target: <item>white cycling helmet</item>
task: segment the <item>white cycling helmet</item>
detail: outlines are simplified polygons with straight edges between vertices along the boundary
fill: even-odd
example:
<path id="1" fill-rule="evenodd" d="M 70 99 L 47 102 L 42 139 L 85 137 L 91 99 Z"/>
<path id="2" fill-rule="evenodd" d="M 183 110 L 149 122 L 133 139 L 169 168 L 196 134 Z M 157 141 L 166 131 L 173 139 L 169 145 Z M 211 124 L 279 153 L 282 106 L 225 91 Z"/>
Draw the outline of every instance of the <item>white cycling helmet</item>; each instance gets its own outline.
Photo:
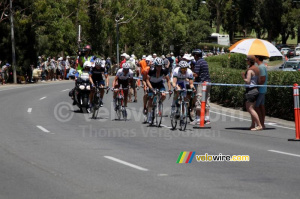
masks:
<path id="1" fill-rule="evenodd" d="M 123 69 L 127 69 L 127 71 L 130 67 L 130 64 L 128 63 L 124 63 L 122 66 Z"/>
<path id="2" fill-rule="evenodd" d="M 161 58 L 157 57 L 156 59 L 155 57 L 154 64 L 156 66 L 161 66 L 165 63 L 164 62 Z"/>
<path id="3" fill-rule="evenodd" d="M 179 67 L 182 68 L 188 68 L 189 66 L 189 64 L 185 61 L 180 61 L 179 63 Z"/>

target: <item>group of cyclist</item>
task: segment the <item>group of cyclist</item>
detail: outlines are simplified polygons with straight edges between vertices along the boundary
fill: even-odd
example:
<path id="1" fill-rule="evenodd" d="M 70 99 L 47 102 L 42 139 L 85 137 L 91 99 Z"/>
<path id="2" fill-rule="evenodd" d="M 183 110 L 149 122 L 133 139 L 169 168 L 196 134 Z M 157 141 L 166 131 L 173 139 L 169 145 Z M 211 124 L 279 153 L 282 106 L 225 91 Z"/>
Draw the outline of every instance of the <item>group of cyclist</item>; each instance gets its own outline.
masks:
<path id="1" fill-rule="evenodd" d="M 192 107 L 197 109 L 197 113 L 195 119 L 191 124 L 200 124 L 200 105 L 202 93 L 202 86 L 201 82 L 210 82 L 208 66 L 207 62 L 202 57 L 202 50 L 196 49 L 189 55 L 184 56 L 170 74 L 169 69 L 164 67 L 164 60 L 159 57 L 153 58 L 149 56 L 148 57 L 144 56 L 143 57 L 139 64 L 141 71 L 141 78 L 144 90 L 143 102 L 144 114 L 147 115 L 147 122 L 150 123 L 153 116 L 151 111 L 153 103 L 153 94 L 161 91 L 161 101 L 163 102 L 166 98 L 166 93 L 173 94 L 172 87 L 174 88 L 174 94 L 172 104 L 172 112 L 176 110 L 178 96 L 180 90 L 184 89 L 188 90 L 185 100 L 190 101 L 192 96 Z M 84 57 L 80 56 L 78 60 L 78 66 L 77 70 L 79 75 L 84 72 L 88 72 L 89 74 L 91 86 L 90 101 L 90 108 L 93 107 L 92 99 L 95 92 L 95 86 L 102 88 L 109 88 L 109 82 L 107 70 L 101 59 L 97 58 L 94 60 L 90 54 L 91 48 L 87 45 Z M 112 84 L 112 90 L 122 88 L 124 89 L 124 102 L 123 106 L 127 108 L 128 94 L 129 87 L 135 87 L 134 73 L 131 69 L 132 64 L 128 61 L 123 63 L 121 68 L 117 72 Z M 208 86 L 206 98 L 207 104 L 206 111 L 205 122 L 209 124 L 209 94 L 210 86 Z M 116 110 L 116 98 L 117 92 L 114 92 L 113 97 L 113 102 Z M 100 97 L 102 102 L 104 94 L 104 89 L 101 89 Z M 166 83 L 168 88 L 168 93 L 164 85 Z"/>

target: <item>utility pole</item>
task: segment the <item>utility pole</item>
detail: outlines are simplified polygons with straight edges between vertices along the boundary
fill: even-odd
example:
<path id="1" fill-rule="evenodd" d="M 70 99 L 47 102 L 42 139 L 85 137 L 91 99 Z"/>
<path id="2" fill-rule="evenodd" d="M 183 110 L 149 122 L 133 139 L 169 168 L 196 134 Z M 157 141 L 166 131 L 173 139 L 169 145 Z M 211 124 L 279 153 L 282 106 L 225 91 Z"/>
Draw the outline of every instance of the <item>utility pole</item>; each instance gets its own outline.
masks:
<path id="1" fill-rule="evenodd" d="M 16 63 L 15 46 L 14 30 L 13 15 L 12 0 L 10 0 L 10 18 L 11 32 L 12 48 L 12 62 L 13 72 L 13 76 L 14 84 L 18 83 L 17 82 L 16 67 Z"/>

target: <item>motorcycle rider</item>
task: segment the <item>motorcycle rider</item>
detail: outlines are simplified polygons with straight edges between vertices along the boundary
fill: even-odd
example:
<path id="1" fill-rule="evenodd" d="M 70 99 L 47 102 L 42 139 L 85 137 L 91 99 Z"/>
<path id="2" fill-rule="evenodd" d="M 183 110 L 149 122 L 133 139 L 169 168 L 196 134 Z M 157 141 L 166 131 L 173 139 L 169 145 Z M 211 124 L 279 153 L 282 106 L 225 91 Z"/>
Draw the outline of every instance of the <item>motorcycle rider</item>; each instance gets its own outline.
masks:
<path id="1" fill-rule="evenodd" d="M 75 87 L 69 92 L 69 96 L 73 99 L 73 104 L 71 105 L 76 105 L 75 94 L 76 85 L 78 80 L 81 76 L 85 75 L 89 76 L 89 73 L 91 68 L 93 64 L 92 62 L 88 61 L 86 61 L 83 66 L 82 69 L 84 70 L 77 71 L 77 73 L 75 75 Z"/>
<path id="2" fill-rule="evenodd" d="M 107 69 L 105 66 L 105 61 L 104 64 L 100 58 L 97 58 L 95 61 L 95 67 L 92 68 L 89 73 L 89 78 L 91 85 L 91 92 L 89 98 L 90 96 L 90 108 L 93 106 L 92 101 L 93 103 L 93 99 L 95 92 L 95 87 L 103 88 L 104 86 L 108 87 L 109 85 L 109 81 L 108 76 Z M 104 93 L 104 89 L 101 89 L 100 92 L 100 96 L 101 102 L 100 106 L 102 107 L 103 105 L 102 98 L 103 100 Z M 95 85 L 96 83 L 97 81 L 97 85 Z"/>
<path id="3" fill-rule="evenodd" d="M 82 51 L 80 53 L 79 51 L 78 63 L 77 70 L 80 74 L 81 73 L 83 68 L 83 64 L 87 61 L 91 61 L 93 57 L 91 54 L 92 49 L 90 45 L 86 45 Z"/>
<path id="4" fill-rule="evenodd" d="M 133 72 L 130 68 L 130 64 L 128 63 L 124 63 L 121 69 L 119 69 L 113 82 L 113 88 L 119 88 L 121 84 L 122 86 L 122 88 L 128 88 L 129 84 L 132 85 L 133 76 Z M 128 89 L 124 90 L 124 106 L 127 107 L 128 95 Z M 116 100 L 117 92 L 114 92 L 113 97 L 113 101 L 115 109 L 116 109 Z"/>

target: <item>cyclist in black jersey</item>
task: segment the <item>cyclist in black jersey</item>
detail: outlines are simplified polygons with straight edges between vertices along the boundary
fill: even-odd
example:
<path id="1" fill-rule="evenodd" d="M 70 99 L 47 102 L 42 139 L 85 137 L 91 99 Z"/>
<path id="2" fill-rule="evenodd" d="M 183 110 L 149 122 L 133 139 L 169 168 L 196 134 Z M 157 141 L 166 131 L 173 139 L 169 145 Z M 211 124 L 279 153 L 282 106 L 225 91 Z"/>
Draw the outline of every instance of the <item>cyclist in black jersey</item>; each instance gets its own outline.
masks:
<path id="1" fill-rule="evenodd" d="M 158 89 L 160 91 L 165 91 L 164 82 L 163 80 L 166 79 L 169 91 L 169 94 L 171 94 L 171 83 L 168 74 L 168 70 L 162 67 L 164 63 L 162 59 L 160 58 L 156 58 L 154 62 L 154 65 L 155 67 L 149 70 L 149 74 L 148 72 L 146 83 L 147 81 L 147 85 L 149 88 L 148 97 L 151 97 L 153 94 L 154 89 Z M 152 102 L 153 98 L 149 98 L 148 105 L 148 121 L 151 121 L 152 115 L 151 116 Z M 162 93 L 162 103 L 166 98 L 166 94 L 164 93 Z"/>
<path id="2" fill-rule="evenodd" d="M 95 86 L 100 87 L 98 88 L 108 87 L 109 83 L 108 75 L 107 70 L 103 64 L 101 59 L 99 58 L 98 57 L 95 61 L 95 66 L 91 69 L 89 73 L 90 77 L 89 78 L 91 85 L 90 102 L 91 107 L 93 106 L 92 102 L 95 92 Z M 103 106 L 102 101 L 104 94 L 104 89 L 101 89 L 100 92 L 100 96 L 101 102 L 100 106 L 102 107 Z M 97 85 L 95 85 L 96 83 L 97 81 Z"/>

